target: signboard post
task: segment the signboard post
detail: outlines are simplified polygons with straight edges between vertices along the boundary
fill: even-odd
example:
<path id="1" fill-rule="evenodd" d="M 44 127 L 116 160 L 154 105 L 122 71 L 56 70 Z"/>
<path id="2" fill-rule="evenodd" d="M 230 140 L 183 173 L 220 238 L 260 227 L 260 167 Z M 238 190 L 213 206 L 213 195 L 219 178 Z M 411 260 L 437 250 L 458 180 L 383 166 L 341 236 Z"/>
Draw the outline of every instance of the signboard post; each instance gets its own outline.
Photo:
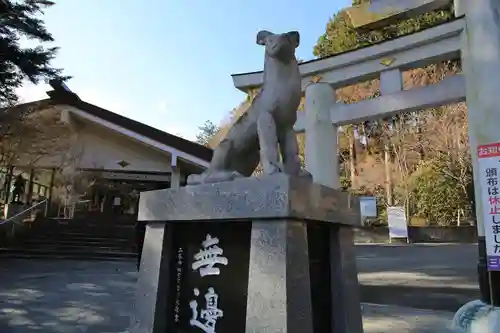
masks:
<path id="1" fill-rule="evenodd" d="M 500 170 L 500 143 L 492 143 L 494 144 L 481 145 L 477 148 L 481 187 L 481 197 L 484 205 L 483 210 L 483 215 L 485 232 L 487 263 L 488 271 L 500 271 L 500 186 L 499 182 Z"/>
<path id="2" fill-rule="evenodd" d="M 388 224 L 390 241 L 392 242 L 392 239 L 406 239 L 407 243 L 409 243 L 408 230 L 405 209 L 403 206 L 388 206 L 387 209 Z"/>

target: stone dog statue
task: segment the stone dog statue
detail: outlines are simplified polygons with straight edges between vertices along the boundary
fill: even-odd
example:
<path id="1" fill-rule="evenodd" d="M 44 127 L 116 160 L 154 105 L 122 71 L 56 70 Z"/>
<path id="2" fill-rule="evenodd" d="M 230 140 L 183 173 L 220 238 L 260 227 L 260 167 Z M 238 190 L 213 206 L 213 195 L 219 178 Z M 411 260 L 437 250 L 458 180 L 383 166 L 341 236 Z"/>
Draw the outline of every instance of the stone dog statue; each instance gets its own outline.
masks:
<path id="1" fill-rule="evenodd" d="M 233 125 L 226 136 L 215 149 L 210 165 L 206 171 L 198 175 L 190 175 L 187 180 L 188 185 L 219 182 L 232 180 L 241 177 L 249 177 L 261 161 L 265 175 L 280 172 L 284 172 L 293 176 L 311 176 L 305 171 L 301 172 L 300 165 L 297 139 L 293 127 L 297 117 L 296 113 L 301 99 L 301 77 L 295 55 L 295 50 L 298 46 L 300 37 L 298 32 L 294 31 L 282 34 L 276 34 L 266 31 L 260 31 L 257 35 L 257 44 L 265 46 L 264 82 L 261 90 L 246 113 L 241 116 Z M 280 164 L 279 151 L 282 156 L 284 165 Z"/>

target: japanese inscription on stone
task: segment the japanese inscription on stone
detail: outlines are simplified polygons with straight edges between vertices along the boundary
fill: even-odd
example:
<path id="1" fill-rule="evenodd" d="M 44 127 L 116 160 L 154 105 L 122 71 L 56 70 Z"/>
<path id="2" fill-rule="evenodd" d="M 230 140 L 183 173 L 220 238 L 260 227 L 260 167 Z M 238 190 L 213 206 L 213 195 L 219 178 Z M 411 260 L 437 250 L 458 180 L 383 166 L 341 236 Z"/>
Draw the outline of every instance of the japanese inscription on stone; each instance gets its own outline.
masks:
<path id="1" fill-rule="evenodd" d="M 198 310 L 198 303 L 196 300 L 192 300 L 189 304 L 192 312 L 192 317 L 190 320 L 190 325 L 199 328 L 207 333 L 216 333 L 216 324 L 218 319 L 223 317 L 223 311 L 218 308 L 218 299 L 219 297 L 216 293 L 213 287 L 209 287 L 207 291 L 204 296 L 205 300 L 205 308 Z M 198 288 L 194 288 L 193 292 L 195 296 L 199 296 L 200 292 Z"/>
<path id="2" fill-rule="evenodd" d="M 500 170 L 500 142 L 494 144 L 482 145 L 478 147 L 478 155 L 481 177 L 482 200 L 485 232 L 487 252 L 488 270 L 493 271 L 500 271 L 500 186 L 499 182 Z"/>
<path id="3" fill-rule="evenodd" d="M 250 250 L 251 222 L 222 222 L 200 223 L 196 222 L 176 223 L 172 226 L 176 235 L 172 241 L 172 247 L 174 251 L 171 261 L 172 282 L 167 292 L 167 298 L 172 300 L 167 309 L 172 325 L 167 332 L 198 333 L 227 333 L 235 331 L 244 331 L 245 326 L 248 279 L 248 266 Z"/>
<path id="4" fill-rule="evenodd" d="M 220 269 L 216 266 L 217 264 L 224 265 L 228 264 L 228 259 L 222 256 L 223 252 L 222 248 L 218 247 L 219 242 L 219 238 L 213 238 L 210 234 L 206 234 L 206 238 L 202 243 L 202 248 L 194 257 L 195 261 L 192 265 L 192 270 L 198 270 L 201 277 L 208 275 L 220 275 Z"/>
<path id="5" fill-rule="evenodd" d="M 181 293 L 181 282 L 184 251 L 180 246 L 177 251 L 176 270 L 176 282 L 175 287 L 176 285 L 175 294 L 174 319 L 175 322 L 179 322 L 180 311 Z"/>
<path id="6" fill-rule="evenodd" d="M 218 319 L 222 318 L 224 313 L 218 306 L 219 297 L 213 287 L 208 287 L 204 296 L 205 300 L 204 308 L 199 309 L 198 303 L 196 299 L 190 301 L 189 305 L 191 309 L 192 315 L 190 321 L 190 325 L 198 328 L 202 330 L 206 333 L 216 333 L 216 324 Z M 223 255 L 223 249 L 219 245 L 219 239 L 206 233 L 206 238 L 202 243 L 202 249 L 193 256 L 195 260 L 191 266 L 193 270 L 197 270 L 202 278 L 208 275 L 220 275 L 220 270 L 216 265 L 228 265 L 228 260 Z M 194 288 L 193 291 L 194 296 L 198 297 L 200 294 L 199 288 Z"/>

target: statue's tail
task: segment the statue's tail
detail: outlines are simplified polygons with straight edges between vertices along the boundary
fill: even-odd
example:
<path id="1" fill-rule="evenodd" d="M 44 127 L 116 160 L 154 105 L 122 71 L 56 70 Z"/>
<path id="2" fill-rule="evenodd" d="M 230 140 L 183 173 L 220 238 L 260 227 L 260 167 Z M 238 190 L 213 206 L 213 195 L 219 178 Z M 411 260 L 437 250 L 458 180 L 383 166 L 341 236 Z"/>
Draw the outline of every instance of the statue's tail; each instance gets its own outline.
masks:
<path id="1" fill-rule="evenodd" d="M 235 180 L 235 179 L 244 177 L 241 174 L 235 171 L 214 171 L 209 173 L 207 172 L 197 175 L 192 175 L 188 176 L 187 181 L 187 185 L 194 185 L 214 183 L 229 181 Z"/>

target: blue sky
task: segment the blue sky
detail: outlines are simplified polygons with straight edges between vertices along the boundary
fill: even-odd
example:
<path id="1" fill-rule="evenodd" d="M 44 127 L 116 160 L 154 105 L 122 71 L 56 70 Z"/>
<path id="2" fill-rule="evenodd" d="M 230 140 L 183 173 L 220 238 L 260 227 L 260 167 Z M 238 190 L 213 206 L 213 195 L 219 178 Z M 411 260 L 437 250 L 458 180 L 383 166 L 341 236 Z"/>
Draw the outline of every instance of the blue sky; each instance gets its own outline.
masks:
<path id="1" fill-rule="evenodd" d="M 274 32 L 297 30 L 301 33 L 301 44 L 297 51 L 298 58 L 305 60 L 313 58 L 312 49 L 318 38 L 324 32 L 328 19 L 340 9 L 349 5 L 350 0 L 301 0 L 245 0 L 79 0 L 58 0 L 56 5 L 46 11 L 45 20 L 47 27 L 61 48 L 54 65 L 64 68 L 67 74 L 74 77 L 66 85 L 84 100 L 155 127 L 190 139 L 194 138 L 199 126 L 207 119 L 219 124 L 244 98 L 244 94 L 234 88 L 230 74 L 261 70 L 263 65 L 263 49 L 254 43 L 257 31 L 264 29 Z M 44 85 L 35 87 L 26 84 L 19 92 L 24 102 L 47 97 L 43 92 L 49 89 Z"/>

